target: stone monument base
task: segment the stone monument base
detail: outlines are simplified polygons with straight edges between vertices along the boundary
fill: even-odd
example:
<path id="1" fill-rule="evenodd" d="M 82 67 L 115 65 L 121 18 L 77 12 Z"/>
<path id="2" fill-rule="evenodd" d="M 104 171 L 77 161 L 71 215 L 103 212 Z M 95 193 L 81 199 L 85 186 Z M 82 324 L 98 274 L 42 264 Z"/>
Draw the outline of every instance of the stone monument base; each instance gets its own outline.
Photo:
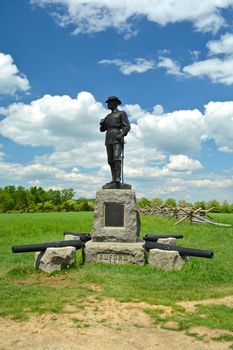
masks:
<path id="1" fill-rule="evenodd" d="M 92 234 L 92 240 L 95 242 L 120 242 L 135 243 L 138 239 L 140 228 L 140 220 L 139 211 L 136 200 L 135 192 L 129 189 L 122 189 L 120 190 L 112 189 L 106 190 L 98 190 L 96 194 L 96 203 L 94 211 L 94 218 Z"/>
<path id="2" fill-rule="evenodd" d="M 101 262 L 115 264 L 134 264 L 145 265 L 145 251 L 143 247 L 144 242 L 127 243 L 113 242 L 96 242 L 90 241 L 86 243 L 85 250 L 85 259 L 86 263 Z"/>

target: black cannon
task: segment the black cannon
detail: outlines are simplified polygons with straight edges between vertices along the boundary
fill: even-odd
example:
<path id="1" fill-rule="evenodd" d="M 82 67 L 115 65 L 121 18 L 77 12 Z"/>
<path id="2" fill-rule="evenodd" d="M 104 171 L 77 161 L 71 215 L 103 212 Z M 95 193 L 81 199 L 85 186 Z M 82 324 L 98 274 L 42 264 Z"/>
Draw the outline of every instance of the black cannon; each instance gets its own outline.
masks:
<path id="1" fill-rule="evenodd" d="M 181 256 L 192 256 L 205 258 L 209 258 L 209 259 L 213 258 L 214 253 L 212 252 L 214 251 L 196 249 L 183 247 L 179 247 L 174 245 L 164 244 L 157 243 L 152 241 L 146 241 L 144 245 L 145 250 L 149 251 L 151 249 L 157 249 L 171 251 L 178 251 Z"/>
<path id="2" fill-rule="evenodd" d="M 84 246 L 83 242 L 80 240 L 66 240 L 64 241 L 52 242 L 36 244 L 18 245 L 12 247 L 12 252 L 15 253 L 35 252 L 40 251 L 44 251 L 48 248 L 53 248 L 66 247 L 71 246 L 76 248 L 77 249 L 82 249 Z"/>
<path id="3" fill-rule="evenodd" d="M 156 241 L 161 238 L 163 239 L 170 238 L 175 238 L 180 239 L 178 238 L 183 238 L 183 235 L 181 234 L 146 234 L 143 238 L 143 240 L 148 241 L 158 242 Z"/>
<path id="4" fill-rule="evenodd" d="M 81 241 L 85 243 L 86 242 L 91 240 L 92 238 L 90 234 L 88 233 L 74 232 L 70 232 L 66 231 L 65 230 L 64 235 L 72 235 L 80 238 Z"/>

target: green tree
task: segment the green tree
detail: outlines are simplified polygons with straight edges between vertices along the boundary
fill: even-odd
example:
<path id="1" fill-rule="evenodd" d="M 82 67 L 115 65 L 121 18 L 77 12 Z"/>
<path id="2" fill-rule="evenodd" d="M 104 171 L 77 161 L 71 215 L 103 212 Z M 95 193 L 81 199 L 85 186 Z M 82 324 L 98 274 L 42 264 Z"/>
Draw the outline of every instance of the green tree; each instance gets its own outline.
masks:
<path id="1" fill-rule="evenodd" d="M 93 209 L 93 207 L 89 205 L 89 201 L 85 198 L 82 197 L 78 199 L 77 202 L 77 211 L 92 211 Z"/>
<path id="2" fill-rule="evenodd" d="M 62 203 L 62 196 L 60 190 L 56 190 L 50 189 L 49 190 L 48 192 L 52 201 L 55 205 L 58 205 Z"/>
<path id="3" fill-rule="evenodd" d="M 159 206 L 163 205 L 163 201 L 160 197 L 156 197 L 152 199 L 151 202 L 151 206 L 155 207 L 159 207 Z"/>
<path id="4" fill-rule="evenodd" d="M 230 206 L 231 213 L 233 213 L 233 202 Z"/>
<path id="5" fill-rule="evenodd" d="M 168 198 L 164 203 L 165 207 L 166 206 L 176 207 L 176 200 L 172 198 Z"/>
<path id="6" fill-rule="evenodd" d="M 74 189 L 70 188 L 66 189 L 63 189 L 61 192 L 61 196 L 62 202 L 72 199 L 74 197 L 75 193 Z"/>
<path id="7" fill-rule="evenodd" d="M 15 196 L 16 191 L 16 187 L 13 185 L 8 185 L 10 186 L 5 186 L 4 189 L 10 196 L 12 198 L 13 202 L 13 208 L 11 209 L 14 209 L 16 204 L 16 194 Z"/>
<path id="8" fill-rule="evenodd" d="M 206 208 L 206 203 L 203 201 L 198 201 L 194 203 L 194 206 L 197 208 L 201 208 L 205 210 Z"/>
<path id="9" fill-rule="evenodd" d="M 29 191 L 31 192 L 34 197 L 35 203 L 37 204 L 42 202 L 43 201 L 42 199 L 45 192 L 45 191 L 42 187 L 38 187 L 35 186 L 31 187 L 30 187 Z"/>
<path id="10" fill-rule="evenodd" d="M 150 200 L 146 199 L 148 198 L 143 197 L 141 198 L 137 201 L 137 202 L 140 208 L 141 206 L 142 208 L 146 206 L 151 204 Z"/>
<path id="11" fill-rule="evenodd" d="M 94 211 L 95 203 L 96 203 L 95 199 L 89 199 L 88 201 L 89 211 Z"/>
<path id="12" fill-rule="evenodd" d="M 13 199 L 10 194 L 9 194 L 7 190 L 3 189 L 0 189 L 0 212 L 6 212 L 12 210 L 14 207 L 14 203 Z"/>
<path id="13" fill-rule="evenodd" d="M 53 203 L 50 199 L 50 201 L 47 201 L 42 204 L 43 211 L 44 211 L 48 212 L 53 211 L 54 207 Z"/>
<path id="14" fill-rule="evenodd" d="M 26 212 L 27 211 L 33 212 L 36 211 L 36 207 L 35 198 L 33 194 L 32 194 L 30 190 L 26 190 L 27 204 Z"/>
<path id="15" fill-rule="evenodd" d="M 231 213 L 231 205 L 227 202 L 229 201 L 225 200 L 224 201 L 221 206 L 220 209 L 222 213 Z"/>
<path id="16" fill-rule="evenodd" d="M 70 211 L 75 211 L 77 208 L 77 202 L 75 200 L 71 199 L 70 199 L 68 200 L 67 200 L 61 204 L 60 208 L 61 210 Z"/>
<path id="17" fill-rule="evenodd" d="M 25 210 L 28 206 L 28 201 L 26 191 L 24 187 L 22 186 L 18 186 L 15 193 L 15 201 L 16 199 L 15 209 L 21 211 L 25 211 Z"/>
<path id="18" fill-rule="evenodd" d="M 206 204 L 206 209 L 214 208 L 210 211 L 215 212 L 220 212 L 221 210 L 221 204 L 215 199 L 208 201 L 207 206 Z"/>

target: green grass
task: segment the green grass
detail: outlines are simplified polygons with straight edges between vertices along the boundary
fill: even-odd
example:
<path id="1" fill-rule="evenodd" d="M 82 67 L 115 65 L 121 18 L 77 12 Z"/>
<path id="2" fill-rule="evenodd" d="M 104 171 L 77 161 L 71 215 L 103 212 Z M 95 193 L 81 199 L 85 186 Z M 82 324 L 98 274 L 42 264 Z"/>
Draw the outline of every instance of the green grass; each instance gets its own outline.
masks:
<path id="1" fill-rule="evenodd" d="M 90 326 L 89 324 L 82 320 L 80 320 L 77 318 L 72 318 L 72 319 L 74 322 L 77 328 L 86 328 Z"/>
<path id="2" fill-rule="evenodd" d="M 229 334 L 224 334 L 222 335 L 217 337 L 216 335 L 216 337 L 212 337 L 213 340 L 218 341 L 233 341 L 233 335 Z"/>
<path id="3" fill-rule="evenodd" d="M 176 302 L 183 300 L 198 300 L 229 295 L 233 295 L 233 271 L 232 267 L 233 255 L 233 229 L 207 225 L 190 225 L 185 222 L 177 226 L 173 226 L 175 221 L 160 217 L 142 216 L 141 237 L 147 233 L 183 233 L 185 238 L 177 241 L 177 245 L 196 248 L 214 250 L 214 256 L 211 260 L 191 257 L 189 261 L 181 271 L 166 272 L 147 266 L 94 264 L 82 265 L 78 263 L 76 267 L 49 275 L 33 269 L 34 253 L 13 254 L 10 249 L 13 245 L 45 242 L 63 240 L 63 231 L 91 232 L 93 217 L 93 212 L 84 212 L 74 213 L 63 213 L 7 214 L 0 214 L 0 316 L 10 316 L 17 319 L 24 319 L 31 313 L 42 313 L 50 311 L 60 313 L 64 312 L 63 307 L 67 304 L 82 308 L 88 301 L 87 296 L 93 296 L 97 299 L 112 297 L 120 301 L 142 301 L 155 305 L 169 305 L 174 307 Z M 217 318 L 211 326 L 219 328 L 217 320 L 226 317 L 226 324 L 232 325 L 229 320 L 229 314 L 232 309 L 222 307 L 221 310 L 211 306 L 206 312 L 208 320 Z M 184 320 L 179 320 L 179 326 L 188 329 L 185 324 L 198 324 L 200 317 L 199 311 L 203 311 L 203 306 L 200 306 L 196 314 L 190 315 L 183 314 Z M 217 222 L 233 224 L 233 214 L 213 214 Z M 99 292 L 91 288 L 92 284 L 102 287 Z M 79 262 L 82 260 L 78 251 Z"/>
<path id="4" fill-rule="evenodd" d="M 197 305 L 195 312 L 188 312 L 181 308 L 176 308 L 174 307 L 172 315 L 168 317 L 164 317 L 159 313 L 155 310 L 146 309 L 145 312 L 151 316 L 155 321 L 155 323 L 159 323 L 163 325 L 163 328 L 167 329 L 171 329 L 179 331 L 188 330 L 192 327 L 198 327 L 198 326 L 211 328 L 216 329 L 222 329 L 227 330 L 233 332 L 233 309 L 224 305 L 215 305 L 210 304 L 206 305 Z M 169 322 L 174 322 L 175 326 L 169 326 Z M 166 325 L 168 322 L 168 326 Z"/>

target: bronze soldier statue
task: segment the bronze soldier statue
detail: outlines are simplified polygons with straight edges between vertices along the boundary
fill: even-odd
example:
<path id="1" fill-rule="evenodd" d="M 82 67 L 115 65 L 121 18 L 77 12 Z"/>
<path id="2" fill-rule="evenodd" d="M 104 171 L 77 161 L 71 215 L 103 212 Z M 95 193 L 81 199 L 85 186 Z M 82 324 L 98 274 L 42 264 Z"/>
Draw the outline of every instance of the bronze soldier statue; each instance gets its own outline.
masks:
<path id="1" fill-rule="evenodd" d="M 108 185 L 114 184 L 119 185 L 121 181 L 122 159 L 122 155 L 124 144 L 124 138 L 128 133 L 130 129 L 130 125 L 126 112 L 122 111 L 117 108 L 121 103 L 120 99 L 115 96 L 111 96 L 105 101 L 108 105 L 108 109 L 112 111 L 105 118 L 100 121 L 100 131 L 102 132 L 106 131 L 106 135 L 105 142 L 107 152 L 108 162 L 111 169 L 112 181 Z"/>

